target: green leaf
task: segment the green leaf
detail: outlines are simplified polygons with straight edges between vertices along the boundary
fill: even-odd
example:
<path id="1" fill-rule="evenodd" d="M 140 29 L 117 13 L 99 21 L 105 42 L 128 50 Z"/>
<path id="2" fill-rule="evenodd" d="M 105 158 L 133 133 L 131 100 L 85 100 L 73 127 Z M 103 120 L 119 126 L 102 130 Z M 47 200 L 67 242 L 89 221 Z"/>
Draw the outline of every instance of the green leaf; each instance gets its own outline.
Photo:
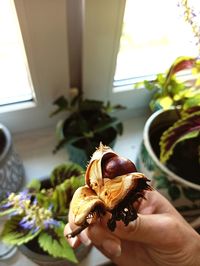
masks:
<path id="1" fill-rule="evenodd" d="M 61 258 L 66 259 L 74 263 L 78 263 L 78 261 L 75 255 L 74 251 L 67 242 L 63 235 L 63 228 L 62 226 L 51 231 L 43 232 L 39 235 L 39 237 L 38 241 L 41 248 L 52 256 L 56 258 Z"/>
<path id="2" fill-rule="evenodd" d="M 16 209 L 12 207 L 7 209 L 5 209 L 1 208 L 1 205 L 0 208 L 0 217 L 2 217 L 12 213 L 16 211 Z"/>
<path id="3" fill-rule="evenodd" d="M 68 106 L 68 102 L 66 98 L 64 96 L 60 96 L 60 97 L 56 99 L 56 100 L 52 103 L 58 107 L 58 108 L 50 114 L 50 118 L 51 117 L 59 113 L 59 112 L 69 110 Z"/>
<path id="4" fill-rule="evenodd" d="M 186 197 L 187 198 L 192 201 L 199 200 L 200 198 L 200 192 L 194 189 L 190 188 L 188 188 L 184 187 L 183 190 L 183 192 Z"/>
<path id="5" fill-rule="evenodd" d="M 165 176 L 154 176 L 154 178 L 156 181 L 156 188 L 159 189 L 163 189 L 168 188 L 170 184 L 168 180 Z"/>
<path id="6" fill-rule="evenodd" d="M 41 184 L 40 180 L 36 179 L 34 179 L 30 182 L 29 183 L 27 186 L 27 188 L 32 190 L 33 189 L 35 191 L 39 191 L 41 186 Z"/>
<path id="7" fill-rule="evenodd" d="M 171 98 L 172 97 L 166 96 L 162 98 L 159 100 L 159 102 L 160 106 L 165 110 L 170 108 L 172 106 L 173 102 Z"/>
<path id="8" fill-rule="evenodd" d="M 162 136 L 161 135 L 160 146 L 161 150 L 160 157 L 161 162 L 165 162 L 169 159 L 172 154 L 175 147 L 178 143 L 186 139 L 193 138 L 197 137 L 200 131 L 200 111 L 197 111 L 181 119 L 180 119 L 176 122 L 170 128 L 164 132 Z"/>
<path id="9" fill-rule="evenodd" d="M 36 237 L 40 232 L 40 230 L 34 232 L 34 230 L 26 229 L 22 227 L 20 227 L 19 223 L 20 221 L 23 217 L 19 215 L 15 216 L 14 216 L 9 220 L 5 222 L 4 228 L 1 234 L 2 239 L 5 243 L 13 245 L 20 245 L 26 243 Z"/>
<path id="10" fill-rule="evenodd" d="M 186 100 L 183 106 L 184 111 L 185 110 L 191 108 L 195 106 L 200 106 L 200 93 L 198 94 L 196 94 L 195 97 L 191 97 L 187 99 Z"/>
<path id="11" fill-rule="evenodd" d="M 181 192 L 179 188 L 175 184 L 171 184 L 168 188 L 168 192 L 172 200 L 175 200 L 179 198 L 181 194 Z"/>
<path id="12" fill-rule="evenodd" d="M 103 102 L 101 101 L 95 100 L 91 100 L 85 99 L 85 100 L 81 102 L 80 106 L 80 110 L 83 111 L 91 111 L 89 110 L 93 111 L 100 110 L 103 108 Z"/>
<path id="13" fill-rule="evenodd" d="M 53 186 L 60 184 L 67 179 L 69 179 L 74 176 L 83 176 L 84 172 L 83 168 L 77 164 L 73 163 L 64 163 L 55 167 L 52 172 L 50 178 L 51 182 Z"/>
<path id="14" fill-rule="evenodd" d="M 53 151 L 54 154 L 58 152 L 58 150 L 59 150 L 65 146 L 66 144 L 70 144 L 75 142 L 77 141 L 86 138 L 83 136 L 68 136 L 60 140 L 56 146 Z"/>
<path id="15" fill-rule="evenodd" d="M 182 57 L 179 57 L 174 61 L 169 70 L 167 74 L 166 81 L 167 84 L 171 77 L 171 76 L 175 75 L 177 72 L 187 69 L 191 69 L 195 66 L 196 60 L 195 58 L 191 57 L 186 57 L 180 56 Z"/>
<path id="16" fill-rule="evenodd" d="M 72 176 L 71 178 L 66 180 L 62 183 L 56 186 L 52 196 L 54 208 L 54 210 L 57 214 L 61 216 L 65 216 L 67 215 L 70 202 L 74 193 L 77 188 L 84 185 L 84 177 L 83 175 L 81 176 Z"/>
<path id="17" fill-rule="evenodd" d="M 113 128 L 112 127 L 115 129 L 117 129 L 117 128 L 121 123 L 118 119 L 114 117 L 111 117 L 105 121 L 101 121 L 95 128 L 94 133 L 96 133 L 104 131 L 109 128 Z M 123 130 L 119 128 L 120 132 Z M 122 125 L 121 126 L 122 128 Z"/>

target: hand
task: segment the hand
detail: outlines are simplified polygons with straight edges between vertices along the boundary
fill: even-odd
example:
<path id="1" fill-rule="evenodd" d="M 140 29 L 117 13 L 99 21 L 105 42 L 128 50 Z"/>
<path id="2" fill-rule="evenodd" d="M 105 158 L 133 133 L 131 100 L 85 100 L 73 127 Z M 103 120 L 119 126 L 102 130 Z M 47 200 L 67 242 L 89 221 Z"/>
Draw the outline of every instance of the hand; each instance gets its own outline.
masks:
<path id="1" fill-rule="evenodd" d="M 168 201 L 160 194 L 156 191 L 147 191 L 145 194 L 146 200 L 142 199 L 138 211 L 138 217 L 135 221 L 131 222 L 126 226 L 121 222 L 117 222 L 117 227 L 113 233 L 107 228 L 108 214 L 94 224 L 92 224 L 79 235 L 73 238 L 67 239 L 72 247 L 77 247 L 82 242 L 86 244 L 92 243 L 105 255 L 118 265 L 135 266 L 156 266 L 154 265 L 167 266 L 173 265 L 180 266 L 196 266 L 200 265 L 200 236 L 184 219 Z M 73 222 L 73 218 L 71 212 L 69 214 L 69 224 L 66 225 L 64 233 L 66 235 L 76 228 Z"/>

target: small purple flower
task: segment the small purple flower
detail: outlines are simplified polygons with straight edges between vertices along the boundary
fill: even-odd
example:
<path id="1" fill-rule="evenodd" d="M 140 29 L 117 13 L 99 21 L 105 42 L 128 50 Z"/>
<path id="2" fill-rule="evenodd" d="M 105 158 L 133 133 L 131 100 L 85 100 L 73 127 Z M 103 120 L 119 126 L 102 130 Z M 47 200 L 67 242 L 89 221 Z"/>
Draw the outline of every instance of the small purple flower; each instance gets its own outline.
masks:
<path id="1" fill-rule="evenodd" d="M 36 197 L 35 197 L 32 203 L 33 205 L 37 205 L 38 202 Z"/>
<path id="2" fill-rule="evenodd" d="M 5 202 L 5 204 L 2 204 L 0 207 L 0 208 L 5 209 L 9 209 L 7 208 L 13 207 L 13 202 Z"/>
<path id="3" fill-rule="evenodd" d="M 52 225 L 56 227 L 59 227 L 60 226 L 60 222 L 52 218 L 50 218 L 48 219 L 43 221 L 43 223 L 46 229 L 50 227 Z"/>
<path id="4" fill-rule="evenodd" d="M 19 223 L 19 225 L 25 229 L 33 229 L 35 226 L 35 221 L 34 220 L 29 218 L 26 216 L 27 217 L 23 217 L 22 219 Z"/>
<path id="5" fill-rule="evenodd" d="M 25 189 L 19 193 L 20 199 L 21 200 L 30 200 L 31 196 L 29 193 L 29 190 L 27 189 Z"/>

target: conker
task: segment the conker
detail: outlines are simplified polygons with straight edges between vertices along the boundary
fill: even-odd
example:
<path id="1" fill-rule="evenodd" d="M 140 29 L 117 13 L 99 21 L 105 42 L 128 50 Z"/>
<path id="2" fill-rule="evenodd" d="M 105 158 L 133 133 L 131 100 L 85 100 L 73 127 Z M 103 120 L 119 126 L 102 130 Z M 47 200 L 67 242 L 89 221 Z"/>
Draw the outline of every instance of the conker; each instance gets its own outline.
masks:
<path id="1" fill-rule="evenodd" d="M 137 170 L 133 162 L 125 158 L 118 156 L 112 156 L 114 157 L 108 158 L 102 161 L 102 174 L 103 178 L 108 178 L 112 179 L 118 176 L 124 175 L 130 173 L 137 172 Z"/>

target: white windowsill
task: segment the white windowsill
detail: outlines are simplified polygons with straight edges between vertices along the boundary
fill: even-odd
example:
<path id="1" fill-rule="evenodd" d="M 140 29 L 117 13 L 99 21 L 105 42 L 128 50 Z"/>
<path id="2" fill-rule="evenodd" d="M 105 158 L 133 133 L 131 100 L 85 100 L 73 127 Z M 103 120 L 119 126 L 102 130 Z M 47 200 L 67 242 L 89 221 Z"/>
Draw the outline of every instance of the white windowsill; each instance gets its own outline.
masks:
<path id="1" fill-rule="evenodd" d="M 48 128 L 37 131 L 34 131 L 13 135 L 15 149 L 21 157 L 23 161 L 25 169 L 26 175 L 26 183 L 35 178 L 42 178 L 49 175 L 49 174 L 55 166 L 68 160 L 68 156 L 64 149 L 60 151 L 55 155 L 52 154 L 52 151 L 56 143 L 55 130 L 54 128 Z M 124 131 L 122 136 L 118 137 L 114 150 L 122 156 L 126 157 L 135 162 L 138 151 L 142 138 L 142 134 L 144 125 L 148 115 L 146 115 L 142 117 L 136 117 L 128 119 L 123 121 L 124 127 Z M 91 252 L 88 255 L 79 265 L 82 266 L 95 266 L 99 265 L 108 261 L 108 259 L 99 252 L 96 248 L 92 248 Z M 15 256 L 5 262 L 9 266 L 19 266 L 24 265 L 37 266 L 18 251 Z"/>

